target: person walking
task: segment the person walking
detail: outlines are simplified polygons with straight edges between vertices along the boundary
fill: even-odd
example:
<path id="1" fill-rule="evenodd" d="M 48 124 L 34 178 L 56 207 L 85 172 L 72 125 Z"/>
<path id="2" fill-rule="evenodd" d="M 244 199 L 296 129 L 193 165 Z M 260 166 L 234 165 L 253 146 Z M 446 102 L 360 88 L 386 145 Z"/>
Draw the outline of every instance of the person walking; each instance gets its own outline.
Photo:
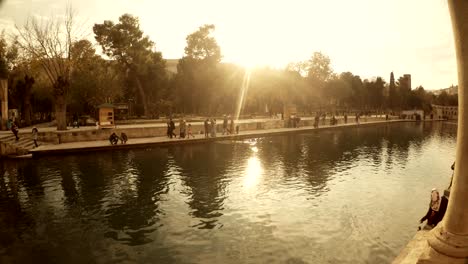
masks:
<path id="1" fill-rule="evenodd" d="M 234 134 L 234 128 L 235 130 L 234 122 L 234 118 L 232 115 L 231 118 L 229 133 L 232 134 Z"/>
<path id="2" fill-rule="evenodd" d="M 225 114 L 224 116 L 223 125 L 223 131 L 222 135 L 228 134 L 227 127 L 228 129 L 228 118 Z"/>
<path id="3" fill-rule="evenodd" d="M 172 135 L 170 131 L 171 131 L 170 125 L 170 121 L 168 119 L 167 124 L 167 136 L 168 138 L 172 138 Z"/>
<path id="4" fill-rule="evenodd" d="M 347 124 L 348 117 L 347 114 L 344 114 L 344 123 Z"/>
<path id="5" fill-rule="evenodd" d="M 32 136 L 34 143 L 36 149 L 38 146 L 37 142 L 38 136 L 38 129 L 35 127 L 33 127 L 32 132 Z"/>
<path id="6" fill-rule="evenodd" d="M 17 142 L 20 138 L 18 137 L 18 133 L 19 131 L 17 126 L 15 122 L 13 122 L 11 129 L 11 130 L 13 133 L 16 139 Z"/>
<path id="7" fill-rule="evenodd" d="M 174 121 L 173 121 L 171 117 L 170 122 L 170 138 L 175 137 L 173 138 L 177 138 L 177 136 L 174 132 L 176 128 L 175 125 Z"/>
<path id="8" fill-rule="evenodd" d="M 206 120 L 204 122 L 204 128 L 205 138 L 208 138 L 209 136 L 210 131 L 209 120 L 207 117 Z"/>

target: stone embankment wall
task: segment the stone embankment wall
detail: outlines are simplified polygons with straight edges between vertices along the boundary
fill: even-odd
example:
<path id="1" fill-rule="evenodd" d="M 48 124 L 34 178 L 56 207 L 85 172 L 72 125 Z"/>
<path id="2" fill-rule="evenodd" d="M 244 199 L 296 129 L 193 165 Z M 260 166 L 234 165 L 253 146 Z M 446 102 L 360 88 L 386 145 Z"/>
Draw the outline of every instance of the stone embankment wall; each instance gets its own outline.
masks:
<path id="1" fill-rule="evenodd" d="M 157 137 L 166 136 L 167 130 L 166 126 L 149 126 L 123 126 L 110 129 L 71 130 L 65 131 L 40 132 L 38 136 L 39 141 L 57 144 L 64 143 L 90 141 L 103 140 L 107 140 L 114 131 L 118 136 L 122 132 L 126 133 L 129 138 L 134 138 Z M 287 127 L 288 123 L 286 120 L 272 119 L 273 120 L 254 121 L 244 120 L 235 124 L 239 126 L 239 131 L 245 131 L 271 129 L 282 128 Z M 192 123 L 192 134 L 198 134 L 203 133 L 204 129 L 203 123 L 196 122 L 198 123 Z M 300 120 L 299 126 L 312 126 L 314 121 L 310 118 Z M 384 117 L 363 117 L 360 122 L 368 122 L 380 120 L 384 120 Z M 217 126 L 217 131 L 218 133 L 222 132 L 222 122 L 218 121 Z M 354 123 L 354 118 L 348 118 L 348 123 Z M 338 124 L 342 124 L 344 122 L 342 118 L 338 120 Z M 178 134 L 179 130 L 177 122 L 175 133 Z M 329 125 L 329 120 L 327 119 L 325 124 Z M 322 125 L 322 120 L 319 124 Z"/>

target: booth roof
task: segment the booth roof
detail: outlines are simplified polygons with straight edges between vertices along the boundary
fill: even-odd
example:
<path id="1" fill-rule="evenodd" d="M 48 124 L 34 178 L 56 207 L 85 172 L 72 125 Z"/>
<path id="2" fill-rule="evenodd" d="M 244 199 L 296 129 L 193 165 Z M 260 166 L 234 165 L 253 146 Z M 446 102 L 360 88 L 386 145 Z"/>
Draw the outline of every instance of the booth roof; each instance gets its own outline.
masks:
<path id="1" fill-rule="evenodd" d="M 96 107 L 99 108 L 114 108 L 114 105 L 113 105 L 109 103 L 104 103 Z"/>

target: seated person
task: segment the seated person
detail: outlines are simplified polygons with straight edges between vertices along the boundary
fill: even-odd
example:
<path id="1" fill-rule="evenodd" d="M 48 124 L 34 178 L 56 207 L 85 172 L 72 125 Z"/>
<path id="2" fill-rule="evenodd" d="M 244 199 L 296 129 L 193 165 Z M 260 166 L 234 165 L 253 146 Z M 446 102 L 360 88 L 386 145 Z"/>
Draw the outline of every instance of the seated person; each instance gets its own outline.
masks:
<path id="1" fill-rule="evenodd" d="M 112 145 L 116 145 L 118 143 L 119 137 L 114 133 L 112 133 L 109 138 L 109 140 L 111 144 Z"/>
<path id="2" fill-rule="evenodd" d="M 448 201 L 446 197 L 445 196 L 441 197 L 440 196 L 439 192 L 434 188 L 431 192 L 431 198 L 428 211 L 426 215 L 420 220 L 420 223 L 423 223 L 426 219 L 427 221 L 427 226 L 431 228 L 435 227 L 443 218 L 447 208 Z"/>
<path id="3" fill-rule="evenodd" d="M 129 140 L 128 139 L 127 135 L 123 132 L 122 131 L 120 139 L 122 144 L 127 144 L 125 143 Z"/>

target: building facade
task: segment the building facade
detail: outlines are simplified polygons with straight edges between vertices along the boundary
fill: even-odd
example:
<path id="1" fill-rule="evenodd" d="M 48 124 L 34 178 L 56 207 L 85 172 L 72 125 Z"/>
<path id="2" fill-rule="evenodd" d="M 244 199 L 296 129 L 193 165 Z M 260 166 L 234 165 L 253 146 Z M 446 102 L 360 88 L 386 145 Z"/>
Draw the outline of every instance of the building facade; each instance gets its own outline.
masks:
<path id="1" fill-rule="evenodd" d="M 438 119 L 442 119 L 457 120 L 458 116 L 458 106 L 446 106 L 436 105 L 432 105 L 432 110 L 433 108 L 432 114 L 433 112 L 433 117 Z"/>

